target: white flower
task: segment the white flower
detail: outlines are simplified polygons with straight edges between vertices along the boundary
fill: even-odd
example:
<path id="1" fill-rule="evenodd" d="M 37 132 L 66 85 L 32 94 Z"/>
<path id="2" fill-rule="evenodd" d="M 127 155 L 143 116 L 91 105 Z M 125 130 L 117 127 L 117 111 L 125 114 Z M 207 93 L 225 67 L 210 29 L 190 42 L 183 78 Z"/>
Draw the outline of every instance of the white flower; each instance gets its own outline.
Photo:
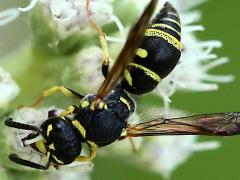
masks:
<path id="1" fill-rule="evenodd" d="M 57 24 L 59 29 L 59 32 L 64 36 L 72 32 L 82 30 L 80 31 L 89 30 L 89 22 L 86 16 L 86 1 L 84 0 L 62 0 L 60 3 L 59 0 L 45 0 L 44 3 L 49 7 L 51 16 Z M 97 23 L 100 26 L 107 24 L 111 22 L 115 22 L 121 32 L 122 32 L 123 28 L 118 18 L 114 15 L 113 10 L 112 1 L 110 0 L 97 0 L 95 1 L 90 1 L 90 10 L 91 16 Z"/>
<path id="2" fill-rule="evenodd" d="M 146 168 L 151 169 L 157 172 L 162 174 L 164 178 L 168 179 L 173 171 L 180 165 L 184 163 L 194 152 L 198 151 L 209 150 L 214 149 L 219 147 L 219 143 L 214 141 L 206 142 L 197 142 L 197 136 L 167 136 L 163 137 L 155 137 L 149 138 L 149 141 L 144 145 L 144 149 L 142 153 L 142 157 Z"/>
<path id="3" fill-rule="evenodd" d="M 75 172 L 71 172 L 71 170 L 67 171 L 65 170 L 61 170 L 61 169 L 58 171 L 52 171 L 49 175 L 49 180 L 75 180 L 79 179 L 80 180 L 89 180 L 91 179 L 88 173 Z"/>
<path id="4" fill-rule="evenodd" d="M 77 55 L 75 59 L 70 65 L 66 67 L 64 71 L 63 70 L 62 79 L 63 83 L 69 87 L 71 87 L 74 89 L 80 89 L 80 93 L 84 94 L 95 93 L 101 84 L 103 82 L 104 78 L 101 72 L 101 68 L 103 56 L 102 49 L 96 46 L 92 46 L 94 47 L 89 47 L 84 49 Z"/>
<path id="5" fill-rule="evenodd" d="M 164 105 L 167 109 L 171 101 L 170 98 L 177 90 L 205 91 L 218 90 L 218 83 L 226 83 L 231 81 L 234 79 L 232 75 L 212 75 L 208 74 L 208 71 L 216 67 L 228 62 L 228 58 L 224 57 L 220 58 L 215 54 L 211 53 L 214 48 L 220 48 L 223 44 L 217 40 L 201 41 L 196 38 L 194 33 L 198 31 L 202 31 L 205 29 L 200 25 L 190 25 L 200 19 L 201 15 L 199 11 L 189 11 L 188 9 L 201 3 L 206 0 L 192 1 L 182 1 L 170 0 L 178 11 L 182 22 L 182 36 L 181 40 L 184 47 L 179 63 L 169 75 L 161 81 L 155 91 L 155 93 L 159 94 L 163 97 Z M 161 1 L 161 4 L 163 4 L 167 1 Z"/>
<path id="6" fill-rule="evenodd" d="M 86 31 L 87 33 L 91 29 L 90 24 L 86 15 L 86 0 L 41 0 L 44 8 L 44 12 L 51 17 L 52 21 L 57 24 L 56 25 L 59 36 L 63 39 L 75 32 L 81 31 L 82 32 Z M 113 11 L 112 0 L 90 0 L 90 15 L 96 23 L 100 26 L 102 26 L 109 23 L 114 22 L 119 30 L 123 38 L 124 33 L 124 29 L 122 24 L 118 18 Z M 30 11 L 40 0 L 31 0 L 29 6 L 22 8 L 21 7 L 15 8 L 11 8 L 4 11 L 0 12 L 0 26 L 5 25 L 14 20 L 23 12 Z M 119 41 L 118 39 L 107 37 L 111 41 Z"/>
<path id="7" fill-rule="evenodd" d="M 13 100 L 18 94 L 19 92 L 19 88 L 15 81 L 12 79 L 10 74 L 0 67 L 0 109 L 1 109 L 7 106 L 9 102 Z"/>

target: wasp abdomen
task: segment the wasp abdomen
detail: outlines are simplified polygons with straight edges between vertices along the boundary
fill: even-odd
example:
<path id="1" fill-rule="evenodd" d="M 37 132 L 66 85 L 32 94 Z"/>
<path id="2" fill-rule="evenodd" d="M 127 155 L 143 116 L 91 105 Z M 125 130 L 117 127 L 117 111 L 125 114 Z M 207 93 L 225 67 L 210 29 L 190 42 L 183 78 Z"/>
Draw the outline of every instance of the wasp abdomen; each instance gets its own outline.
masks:
<path id="1" fill-rule="evenodd" d="M 176 11 L 170 3 L 165 3 L 164 7 L 160 11 L 151 22 L 145 33 L 145 36 L 141 45 L 138 49 L 134 58 L 133 63 L 130 63 L 127 70 L 125 71 L 125 75 L 122 84 L 125 89 L 129 92 L 135 94 L 142 94 L 147 93 L 153 90 L 157 86 L 161 79 L 165 77 L 173 70 L 177 63 L 179 59 L 181 54 L 182 44 L 180 43 L 181 35 L 181 25 L 179 17 Z"/>

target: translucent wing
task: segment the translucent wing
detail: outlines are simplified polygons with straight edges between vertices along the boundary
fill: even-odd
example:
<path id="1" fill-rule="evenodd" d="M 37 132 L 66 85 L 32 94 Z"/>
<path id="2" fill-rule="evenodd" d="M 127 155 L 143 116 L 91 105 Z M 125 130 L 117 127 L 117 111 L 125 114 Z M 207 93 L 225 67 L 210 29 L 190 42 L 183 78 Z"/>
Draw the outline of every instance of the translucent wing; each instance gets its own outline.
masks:
<path id="1" fill-rule="evenodd" d="M 224 113 L 206 114 L 189 116 L 176 118 L 166 118 L 160 117 L 153 120 L 133 125 L 128 125 L 125 137 L 153 136 L 166 135 L 202 135 L 225 136 L 229 136 L 233 135 L 240 134 L 240 112 L 233 112 L 231 113 Z"/>
<path id="2" fill-rule="evenodd" d="M 118 81 L 123 75 L 123 73 L 125 69 L 129 63 L 133 58 L 138 47 L 139 47 L 142 40 L 144 36 L 144 34 L 154 10 L 157 2 L 157 0 L 151 0 L 151 1 L 147 7 L 139 20 L 131 30 L 128 36 L 128 38 L 125 45 L 117 59 L 111 70 L 108 74 L 107 77 L 99 89 L 96 97 L 98 100 L 102 100 L 114 87 Z"/>
<path id="3" fill-rule="evenodd" d="M 171 109 L 172 110 L 167 110 L 163 108 L 148 108 L 148 109 L 144 111 L 140 114 L 138 118 L 138 122 L 145 122 L 150 121 L 155 119 L 164 118 L 169 118 L 180 117 L 188 115 L 190 115 L 182 111 Z"/>

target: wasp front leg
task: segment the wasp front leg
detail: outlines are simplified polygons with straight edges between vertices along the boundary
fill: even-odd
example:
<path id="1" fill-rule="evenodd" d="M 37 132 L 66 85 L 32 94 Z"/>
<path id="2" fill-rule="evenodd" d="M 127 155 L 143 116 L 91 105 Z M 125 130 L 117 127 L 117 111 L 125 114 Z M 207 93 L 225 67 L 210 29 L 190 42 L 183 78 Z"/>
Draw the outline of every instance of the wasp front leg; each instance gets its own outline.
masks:
<path id="1" fill-rule="evenodd" d="M 89 156 L 80 156 L 75 159 L 75 161 L 83 162 L 87 161 L 91 161 L 92 159 L 96 157 L 96 151 L 98 147 L 95 143 L 91 141 L 87 141 L 87 143 L 89 150 L 90 153 Z"/>
<path id="2" fill-rule="evenodd" d="M 44 99 L 45 98 L 50 96 L 58 92 L 62 93 L 63 94 L 68 97 L 73 98 L 82 99 L 84 96 L 70 89 L 63 86 L 54 86 L 46 90 L 30 105 L 25 106 L 24 104 L 24 106 L 20 106 L 19 108 L 26 107 L 35 107 L 41 103 Z"/>
<path id="3" fill-rule="evenodd" d="M 97 24 L 92 18 L 91 16 L 90 7 L 90 0 L 86 0 L 86 15 L 92 27 L 96 30 L 99 35 L 99 38 L 100 42 L 103 52 L 103 56 L 102 73 L 104 77 L 106 77 L 108 73 L 109 63 L 109 58 L 110 60 L 109 56 L 108 43 L 107 45 L 106 35 Z"/>

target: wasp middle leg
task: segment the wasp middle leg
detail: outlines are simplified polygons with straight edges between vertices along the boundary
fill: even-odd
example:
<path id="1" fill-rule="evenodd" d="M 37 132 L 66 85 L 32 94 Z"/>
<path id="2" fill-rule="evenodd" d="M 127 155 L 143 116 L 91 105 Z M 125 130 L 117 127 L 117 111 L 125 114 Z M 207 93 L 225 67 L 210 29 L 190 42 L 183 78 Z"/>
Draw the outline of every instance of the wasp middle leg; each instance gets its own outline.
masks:
<path id="1" fill-rule="evenodd" d="M 27 106 L 23 105 L 19 106 L 19 108 L 26 107 L 35 107 L 41 103 L 44 99 L 45 98 L 50 96 L 56 93 L 57 92 L 59 92 L 63 94 L 68 97 L 80 99 L 82 99 L 84 96 L 70 89 L 63 86 L 54 86 L 46 90 L 38 97 L 37 98 L 31 105 L 25 105 Z"/>
<path id="2" fill-rule="evenodd" d="M 103 56 L 102 71 L 103 76 L 106 77 L 108 73 L 109 63 L 110 62 L 109 59 L 110 59 L 109 56 L 108 43 L 107 45 L 106 35 L 97 24 L 92 18 L 91 16 L 90 7 L 90 0 L 86 0 L 86 15 L 91 25 L 97 32 L 99 34 L 99 38 L 100 42 L 103 52 Z"/>

